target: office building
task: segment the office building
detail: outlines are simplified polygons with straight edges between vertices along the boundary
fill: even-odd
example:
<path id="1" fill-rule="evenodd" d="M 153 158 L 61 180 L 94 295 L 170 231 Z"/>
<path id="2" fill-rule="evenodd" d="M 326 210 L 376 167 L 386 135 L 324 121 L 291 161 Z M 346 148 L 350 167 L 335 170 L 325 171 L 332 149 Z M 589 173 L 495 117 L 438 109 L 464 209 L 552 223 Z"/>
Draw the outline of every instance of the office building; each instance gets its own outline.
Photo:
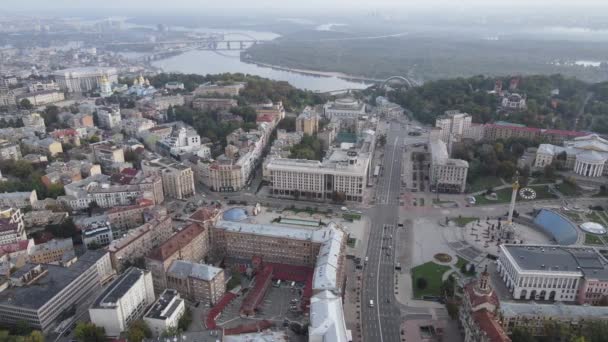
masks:
<path id="1" fill-rule="evenodd" d="M 430 187 L 438 192 L 457 193 L 465 192 L 469 163 L 465 160 L 449 158 L 448 150 L 445 142 L 432 136 L 429 142 L 429 149 L 431 161 L 429 176 Z"/>
<path id="2" fill-rule="evenodd" d="M 225 292 L 226 281 L 224 270 L 213 266 L 190 261 L 180 260 L 174 260 L 166 272 L 167 286 L 178 291 L 183 297 L 193 302 L 200 302 L 205 304 L 214 305 L 222 298 Z"/>
<path id="3" fill-rule="evenodd" d="M 188 153 L 192 153 L 196 154 L 201 148 L 201 140 L 200 136 L 193 128 L 176 125 L 172 127 L 172 131 L 170 135 L 159 140 L 156 144 L 156 150 L 161 154 L 165 156 L 171 156 L 178 158 L 183 154 Z"/>
<path id="4" fill-rule="evenodd" d="M 97 299 L 89 310 L 89 315 L 92 323 L 99 327 L 104 327 L 106 336 L 119 336 L 123 331 L 127 330 L 131 323 L 141 318 L 150 305 L 155 302 L 155 297 L 152 282 L 152 278 L 150 272 L 133 267 L 131 267 L 109 285 Z"/>
<path id="5" fill-rule="evenodd" d="M 154 206 L 154 202 L 149 200 L 143 199 L 138 204 L 129 206 L 120 206 L 111 208 L 105 213 L 112 228 L 113 236 L 117 238 L 121 237 L 131 229 L 141 226 L 145 221 L 145 212 L 152 209 Z"/>
<path id="6" fill-rule="evenodd" d="M 146 269 L 151 271 L 153 277 L 155 292 L 159 293 L 167 288 L 166 271 L 174 260 L 182 260 L 196 262 L 200 262 L 205 259 L 209 251 L 209 229 L 200 226 L 196 223 L 192 223 L 172 236 L 167 240 L 150 252 L 145 259 Z"/>
<path id="7" fill-rule="evenodd" d="M 444 143 L 449 145 L 454 142 L 460 141 L 463 138 L 470 134 L 472 116 L 466 113 L 461 113 L 457 110 L 453 110 L 449 111 L 446 111 L 443 116 L 438 117 L 434 126 L 441 129 L 440 138 Z"/>
<path id="8" fill-rule="evenodd" d="M 74 263 L 64 266 L 45 264 L 28 264 L 10 276 L 9 283 L 0 293 L 0 323 L 7 326 L 12 326 L 24 321 L 32 328 L 40 330 L 45 333 L 50 333 L 60 316 L 75 306 L 86 305 L 87 300 L 114 274 L 108 253 L 104 251 L 88 251 L 77 259 Z"/>
<path id="9" fill-rule="evenodd" d="M 280 158 L 271 159 L 265 167 L 271 182 L 271 194 L 276 197 L 301 198 L 312 200 L 335 200 L 337 196 L 347 201 L 362 202 L 369 172 L 370 164 L 370 153 L 365 149 L 356 149 L 346 145 L 345 148 L 331 149 L 323 161 Z"/>
<path id="10" fill-rule="evenodd" d="M 55 90 L 42 90 L 44 91 L 31 92 L 16 96 L 17 104 L 24 100 L 28 100 L 32 105 L 36 107 L 63 101 L 66 99 L 63 92 Z"/>
<path id="11" fill-rule="evenodd" d="M 143 318 L 155 337 L 161 336 L 163 332 L 175 329 L 178 327 L 179 320 L 185 312 L 186 309 L 185 302 L 176 290 L 172 289 L 165 289 L 160 295 L 157 300 L 146 313 Z"/>
<path id="12" fill-rule="evenodd" d="M 151 161 L 146 160 L 141 162 L 142 171 L 147 175 L 157 175 L 161 176 L 162 180 L 164 195 L 176 199 L 182 199 L 190 197 L 195 194 L 194 178 L 194 174 L 191 168 L 183 164 L 177 163 L 171 160 L 163 158 L 159 158 Z"/>
<path id="13" fill-rule="evenodd" d="M 54 76 L 55 80 L 61 89 L 70 92 L 89 92 L 98 89 L 103 79 L 105 76 L 110 83 L 118 83 L 117 69 L 113 68 L 93 67 L 82 67 L 78 68 L 73 68 L 55 71 Z"/>
<path id="14" fill-rule="evenodd" d="M 608 265 L 605 260 L 595 249 L 588 247 L 571 247 L 548 245 L 513 245 L 507 244 L 500 246 L 500 256 L 498 260 L 498 269 L 500 276 L 514 299 L 525 300 L 545 300 L 565 302 L 591 303 L 598 303 L 605 294 L 605 290 L 608 286 Z"/>
<path id="15" fill-rule="evenodd" d="M 125 163 L 124 152 L 122 148 L 113 144 L 113 143 L 103 141 L 105 142 L 96 143 L 91 145 L 93 151 L 93 155 L 95 162 L 101 165 L 102 170 L 109 174 L 111 170 L 119 168 Z"/>

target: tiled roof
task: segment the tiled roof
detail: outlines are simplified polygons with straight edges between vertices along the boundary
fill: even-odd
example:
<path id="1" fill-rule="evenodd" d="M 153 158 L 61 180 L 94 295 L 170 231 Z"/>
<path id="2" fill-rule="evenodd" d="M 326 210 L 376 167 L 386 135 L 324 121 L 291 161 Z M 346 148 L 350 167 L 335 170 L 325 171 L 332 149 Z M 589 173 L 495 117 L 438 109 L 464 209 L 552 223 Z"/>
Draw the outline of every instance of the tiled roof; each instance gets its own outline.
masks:
<path id="1" fill-rule="evenodd" d="M 481 331 L 483 331 L 492 342 L 510 342 L 511 340 L 507 335 L 501 326 L 500 326 L 491 313 L 484 309 L 473 313 L 473 318 L 479 327 Z"/>
<path id="2" fill-rule="evenodd" d="M 192 223 L 181 231 L 177 233 L 149 253 L 148 258 L 154 259 L 160 261 L 164 261 L 184 246 L 187 245 L 193 241 L 195 237 L 196 237 L 205 231 L 205 228 L 202 227 L 195 223 Z"/>

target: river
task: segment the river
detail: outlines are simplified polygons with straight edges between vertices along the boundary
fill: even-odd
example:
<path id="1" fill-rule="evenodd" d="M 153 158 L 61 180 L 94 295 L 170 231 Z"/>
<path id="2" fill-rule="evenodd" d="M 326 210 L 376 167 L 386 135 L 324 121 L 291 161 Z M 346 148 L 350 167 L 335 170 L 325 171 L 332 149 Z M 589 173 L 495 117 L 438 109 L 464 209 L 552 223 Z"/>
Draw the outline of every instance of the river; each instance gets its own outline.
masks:
<path id="1" fill-rule="evenodd" d="M 194 50 L 169 58 L 152 62 L 153 66 L 161 68 L 166 72 L 194 73 L 199 74 L 240 73 L 260 76 L 274 80 L 285 81 L 298 88 L 324 92 L 345 89 L 365 89 L 369 84 L 341 78 L 337 76 L 318 76 L 307 73 L 300 73 L 283 69 L 271 68 L 241 61 L 238 51 L 204 51 Z M 278 35 L 268 32 L 224 30 L 198 28 L 196 32 L 223 33 L 231 38 L 244 37 L 252 37 L 265 40 L 277 38 Z"/>

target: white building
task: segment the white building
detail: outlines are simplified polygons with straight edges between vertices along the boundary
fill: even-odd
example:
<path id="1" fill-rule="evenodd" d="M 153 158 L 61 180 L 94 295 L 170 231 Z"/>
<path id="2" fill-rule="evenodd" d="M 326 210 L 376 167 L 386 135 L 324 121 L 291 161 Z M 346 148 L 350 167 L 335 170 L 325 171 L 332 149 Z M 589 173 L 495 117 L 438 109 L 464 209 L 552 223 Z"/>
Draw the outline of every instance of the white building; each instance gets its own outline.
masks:
<path id="1" fill-rule="evenodd" d="M 184 153 L 196 153 L 201 147 L 201 139 L 199 134 L 194 129 L 183 127 L 174 127 L 171 135 L 163 139 L 157 143 L 158 147 L 159 153 L 176 157 Z"/>
<path id="2" fill-rule="evenodd" d="M 576 301 L 579 291 L 579 286 L 584 284 L 584 278 L 595 278 L 600 277 L 604 283 L 608 274 L 608 267 L 599 253 L 591 247 L 568 247 L 552 245 L 508 245 L 500 245 L 500 256 L 497 262 L 497 269 L 501 278 L 510 292 L 514 299 L 539 300 L 548 300 L 570 302 Z"/>
<path id="3" fill-rule="evenodd" d="M 20 209 L 12 207 L 8 207 L 0 210 L 0 245 L 18 242 L 19 241 L 26 240 L 27 238 L 25 230 L 24 217 Z"/>
<path id="4" fill-rule="evenodd" d="M 351 331 L 347 329 L 344 316 L 341 297 L 337 296 L 333 293 L 329 291 L 322 291 L 311 298 L 310 309 L 309 342 L 323 342 L 327 341 L 338 342 L 345 342 L 352 341 Z"/>
<path id="5" fill-rule="evenodd" d="M 324 105 L 324 113 L 325 117 L 331 120 L 350 119 L 356 119 L 361 116 L 365 115 L 366 108 L 365 104 L 355 99 L 349 97 L 337 99 L 335 102 L 329 102 Z"/>
<path id="6" fill-rule="evenodd" d="M 146 160 L 142 162 L 142 171 L 147 175 L 159 175 L 162 179 L 164 195 L 176 199 L 182 199 L 193 196 L 195 194 L 194 173 L 190 167 L 183 164 L 177 163 L 165 158 L 159 158 L 151 161 Z"/>
<path id="7" fill-rule="evenodd" d="M 179 320 L 185 311 L 185 301 L 182 299 L 177 291 L 173 289 L 165 289 L 154 304 L 150 308 L 144 316 L 144 320 L 156 338 L 164 332 L 172 328 L 177 328 Z"/>
<path id="8" fill-rule="evenodd" d="M 107 78 L 110 83 L 118 83 L 117 69 L 113 68 L 95 67 L 81 67 L 79 68 L 73 68 L 56 71 L 54 74 L 55 79 L 60 88 L 69 92 L 88 92 L 98 89 L 101 82 L 104 76 Z"/>
<path id="9" fill-rule="evenodd" d="M 515 110 L 524 110 L 527 108 L 525 96 L 516 93 L 512 93 L 502 98 L 501 103 L 502 108 L 506 109 Z"/>
<path id="10" fill-rule="evenodd" d="M 0 207 L 13 207 L 17 208 L 34 207 L 38 200 L 36 190 L 32 190 L 31 192 L 20 192 L 4 193 L 0 193 Z"/>
<path id="11" fill-rule="evenodd" d="M 465 160 L 449 158 L 447 147 L 445 142 L 432 136 L 429 142 L 429 150 L 431 158 L 431 162 L 429 174 L 430 187 L 439 192 L 454 192 L 461 193 L 465 191 L 469 164 Z"/>
<path id="12" fill-rule="evenodd" d="M 181 82 L 167 82 L 165 85 L 165 89 L 170 90 L 181 90 L 185 89 L 184 84 Z"/>
<path id="13" fill-rule="evenodd" d="M 109 245 L 113 240 L 113 235 L 110 223 L 109 221 L 103 221 L 101 222 L 95 222 L 91 224 L 82 231 L 83 244 L 88 248 L 92 247 L 91 244 L 97 248 Z"/>
<path id="14" fill-rule="evenodd" d="M 148 306 L 154 302 L 155 298 L 153 288 L 152 277 L 151 272 L 132 267 L 126 271 L 117 279 L 110 284 L 106 289 L 95 301 L 89 311 L 91 322 L 97 326 L 104 328 L 107 336 L 119 336 L 121 332 L 125 331 L 132 322 L 142 317 Z"/>
<path id="15" fill-rule="evenodd" d="M 98 107 L 96 113 L 96 114 L 100 128 L 108 129 L 112 129 L 118 126 L 121 122 L 121 118 L 120 109 L 115 107 Z"/>
<path id="16" fill-rule="evenodd" d="M 438 117 L 436 120 L 435 127 L 441 128 L 440 139 L 448 145 L 470 135 L 470 133 L 472 118 L 469 114 L 461 112 L 457 110 L 452 110 L 450 111 L 446 111 L 443 116 Z"/>
<path id="17" fill-rule="evenodd" d="M 344 196 L 344 200 L 362 202 L 370 166 L 370 153 L 349 149 L 333 149 L 323 161 L 295 159 L 276 158 L 269 161 L 266 167 L 271 183 L 271 195 L 279 197 L 292 197 L 313 200 L 320 200 L 333 199 L 334 195 Z"/>
<path id="18" fill-rule="evenodd" d="M 41 106 L 62 101 L 65 99 L 64 93 L 60 91 L 54 90 L 47 90 L 43 91 L 36 92 L 23 94 L 16 97 L 17 104 L 18 103 L 25 99 L 29 101 L 33 106 Z"/>
<path id="19" fill-rule="evenodd" d="M 608 141 L 595 134 L 576 138 L 571 141 L 564 142 L 564 146 L 559 146 L 548 144 L 541 144 L 537 150 L 534 166 L 538 168 L 542 168 L 553 163 L 560 155 L 565 155 L 565 167 L 582 176 L 589 177 L 599 177 L 608 174 L 608 168 L 606 164 L 608 161 Z"/>

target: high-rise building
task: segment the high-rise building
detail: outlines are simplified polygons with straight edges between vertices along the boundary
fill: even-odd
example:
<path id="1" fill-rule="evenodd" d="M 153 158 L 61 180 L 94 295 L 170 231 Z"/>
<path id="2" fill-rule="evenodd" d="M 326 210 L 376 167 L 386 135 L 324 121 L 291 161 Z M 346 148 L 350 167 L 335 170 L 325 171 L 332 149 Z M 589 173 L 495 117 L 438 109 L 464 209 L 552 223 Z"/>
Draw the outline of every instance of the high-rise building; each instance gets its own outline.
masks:
<path id="1" fill-rule="evenodd" d="M 300 115 L 296 119 L 296 132 L 301 132 L 306 135 L 310 135 L 311 136 L 317 133 L 319 128 L 319 116 L 314 110 L 307 106 Z"/>
<path id="2" fill-rule="evenodd" d="M 177 163 L 165 158 L 161 158 L 150 161 L 144 161 L 141 163 L 142 171 L 147 175 L 158 175 L 162 177 L 164 195 L 176 199 L 183 199 L 193 196 L 196 192 L 194 184 L 194 174 L 191 168 L 183 164 Z"/>
<path id="3" fill-rule="evenodd" d="M 429 148 L 431 160 L 429 175 L 429 181 L 431 188 L 438 192 L 453 192 L 460 193 L 465 192 L 469 163 L 465 160 L 449 158 L 448 150 L 445 142 L 432 135 L 429 144 Z"/>
<path id="4" fill-rule="evenodd" d="M 436 120 L 435 127 L 441 128 L 440 139 L 449 146 L 453 143 L 459 141 L 468 135 L 471 126 L 472 118 L 469 114 L 461 112 L 457 110 L 452 110 L 450 111 L 446 111 L 443 116 L 437 118 Z"/>

